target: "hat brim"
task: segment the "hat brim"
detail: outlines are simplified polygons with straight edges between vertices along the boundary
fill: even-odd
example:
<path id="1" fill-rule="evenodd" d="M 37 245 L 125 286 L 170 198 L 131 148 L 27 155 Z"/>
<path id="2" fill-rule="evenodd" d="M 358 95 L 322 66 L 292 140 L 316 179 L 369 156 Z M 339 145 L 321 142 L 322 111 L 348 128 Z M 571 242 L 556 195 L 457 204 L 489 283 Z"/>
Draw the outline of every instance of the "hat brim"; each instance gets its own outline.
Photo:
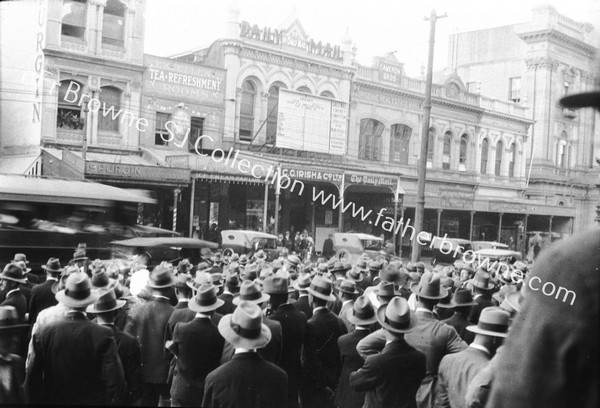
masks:
<path id="1" fill-rule="evenodd" d="M 347 273 L 346 274 L 346 278 L 355 282 L 362 282 L 364 279 L 364 277 L 362 273 L 360 274 L 360 278 L 358 279 L 354 278 Z"/>
<path id="2" fill-rule="evenodd" d="M 359 292 L 358 289 L 356 289 L 353 291 L 349 291 L 345 290 L 340 287 L 339 290 L 340 292 L 348 294 L 360 294 L 360 290 Z"/>
<path id="3" fill-rule="evenodd" d="M 476 325 L 471 325 L 466 327 L 467 330 L 473 333 L 478 334 L 490 336 L 506 338 L 508 336 L 508 332 L 506 333 L 497 332 L 486 330 L 481 329 Z"/>
<path id="4" fill-rule="evenodd" d="M 366 325 L 370 325 L 376 322 L 377 322 L 377 317 L 375 313 L 372 317 L 373 318 L 367 319 L 361 319 L 356 317 L 353 313 L 353 308 L 349 308 L 346 312 L 346 317 L 349 322 L 355 325 L 363 326 Z"/>
<path id="5" fill-rule="evenodd" d="M 0 279 L 7 280 L 23 284 L 27 283 L 27 279 L 26 278 L 20 279 L 15 278 L 5 275 L 2 273 L 0 273 Z"/>
<path id="6" fill-rule="evenodd" d="M 521 305 L 520 298 L 521 294 L 517 290 L 517 292 L 508 293 L 505 297 L 505 300 L 511 308 L 512 307 L 515 311 L 520 312 L 521 310 Z"/>
<path id="7" fill-rule="evenodd" d="M 581 93 L 570 95 L 563 97 L 560 101 L 560 106 L 567 108 L 576 108 L 591 107 L 600 108 L 600 91 L 596 91 L 590 92 Z"/>
<path id="8" fill-rule="evenodd" d="M 88 306 L 86 310 L 87 313 L 100 314 L 109 312 L 120 309 L 121 308 L 125 306 L 126 302 L 125 300 L 117 299 L 116 302 L 116 306 L 110 309 L 99 310 L 95 309 L 94 305 L 93 304 Z"/>
<path id="9" fill-rule="evenodd" d="M 256 349 L 263 348 L 271 341 L 271 331 L 263 322 L 261 325 L 261 330 L 260 334 L 257 338 L 251 339 L 243 337 L 236 333 L 230 326 L 233 314 L 230 314 L 223 316 L 219 322 L 218 327 L 219 332 L 223 337 L 227 341 L 235 348 Z"/>
<path id="10" fill-rule="evenodd" d="M 380 296 L 386 298 L 392 298 L 396 296 L 401 296 L 401 293 L 394 288 L 394 293 L 391 295 L 380 295 L 379 293 L 379 289 L 374 289 L 373 292 L 376 296 Z"/>
<path id="11" fill-rule="evenodd" d="M 96 302 L 101 295 L 95 290 L 91 290 L 90 294 L 87 298 L 81 299 L 74 299 L 66 295 L 65 290 L 64 289 L 56 293 L 55 297 L 57 301 L 63 304 L 68 307 L 77 308 L 85 307 Z"/>
<path id="12" fill-rule="evenodd" d="M 442 299 L 448 296 L 448 290 L 440 286 L 440 291 L 439 295 L 435 296 L 421 294 L 419 290 L 419 283 L 415 283 L 411 285 L 411 291 L 416 295 L 423 298 L 435 300 L 438 299 Z"/>
<path id="13" fill-rule="evenodd" d="M 292 286 L 295 290 L 302 291 L 307 291 L 310 286 L 310 285 L 305 287 L 301 287 L 299 286 L 299 282 L 294 282 L 292 285 Z"/>
<path id="14" fill-rule="evenodd" d="M 451 299 L 450 303 L 438 303 L 435 307 L 447 309 L 452 309 L 456 307 L 456 305 Z"/>
<path id="15" fill-rule="evenodd" d="M 332 293 L 329 295 L 325 295 L 316 291 L 309 287 L 308 289 L 307 287 L 307 292 L 312 295 L 319 298 L 327 301 L 332 302 L 336 300 L 336 298 Z"/>
<path id="16" fill-rule="evenodd" d="M 198 304 L 193 300 L 195 299 L 190 299 L 188 303 L 188 308 L 193 311 L 202 313 L 203 312 L 207 312 L 215 310 L 224 305 L 225 302 L 222 299 L 218 298 L 217 299 L 215 304 L 204 306 Z"/>
<path id="17" fill-rule="evenodd" d="M 237 306 L 240 302 L 244 300 L 253 303 L 257 304 L 265 302 L 269 300 L 271 296 L 265 293 L 262 293 L 260 298 L 253 300 L 245 299 L 241 299 L 239 295 L 233 298 L 232 303 Z"/>
<path id="18" fill-rule="evenodd" d="M 398 329 L 391 326 L 385 322 L 385 310 L 389 304 L 384 304 L 379 307 L 376 313 L 376 319 L 379 324 L 385 329 L 391 332 L 396 333 L 407 333 L 413 331 L 416 327 L 417 323 L 417 319 L 415 313 L 411 310 L 409 311 L 410 315 L 410 322 L 408 326 L 404 329 Z"/>
<path id="19" fill-rule="evenodd" d="M 473 284 L 474 280 L 472 279 L 468 281 L 467 281 L 469 286 L 483 290 L 490 290 L 494 289 L 495 285 L 492 283 L 488 283 L 488 285 L 487 287 L 483 287 L 478 285 Z"/>
<path id="20" fill-rule="evenodd" d="M 63 272 L 65 268 L 61 268 L 56 270 L 57 269 L 51 269 L 46 266 L 47 265 L 43 265 L 40 267 L 48 272 L 55 273 L 61 273 Z"/>
<path id="21" fill-rule="evenodd" d="M 168 288 L 169 287 L 174 286 L 175 282 L 173 281 L 170 282 L 170 283 L 162 285 L 158 285 L 151 283 L 153 282 L 148 282 L 147 285 L 149 288 L 158 289 Z"/>

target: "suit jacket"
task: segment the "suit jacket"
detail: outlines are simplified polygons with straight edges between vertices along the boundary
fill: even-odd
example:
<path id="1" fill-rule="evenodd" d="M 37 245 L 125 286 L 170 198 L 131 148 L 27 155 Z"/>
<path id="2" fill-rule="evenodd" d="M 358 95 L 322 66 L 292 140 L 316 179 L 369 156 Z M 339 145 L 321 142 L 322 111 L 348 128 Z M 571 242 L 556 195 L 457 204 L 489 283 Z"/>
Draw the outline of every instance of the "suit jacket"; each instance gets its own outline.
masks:
<path id="1" fill-rule="evenodd" d="M 293 304 L 296 309 L 302 312 L 306 315 L 307 319 L 311 319 L 313 311 L 311 307 L 308 303 L 308 295 L 302 295 L 304 296 L 299 296 L 298 300 L 296 300 Z"/>
<path id="2" fill-rule="evenodd" d="M 450 318 L 441 321 L 451 326 L 455 329 L 463 341 L 469 344 L 473 341 L 475 334 L 465 329 L 467 326 L 471 325 L 466 314 L 455 312 Z"/>
<path id="3" fill-rule="evenodd" d="M 140 346 L 135 338 L 128 334 L 121 331 L 114 324 L 104 326 L 112 330 L 116 343 L 118 353 L 124 373 L 126 387 L 116 401 L 118 405 L 133 405 L 140 395 L 143 382 L 141 356 Z"/>
<path id="4" fill-rule="evenodd" d="M 308 321 L 306 330 L 302 355 L 302 362 L 304 378 L 302 394 L 303 406 L 317 407 L 322 406 L 331 406 L 327 400 L 328 396 L 326 391 L 326 387 L 334 391 L 337 385 L 341 371 L 341 361 L 337 341 L 340 336 L 348 333 L 342 320 L 327 309 L 323 308 L 316 311 Z"/>
<path id="5" fill-rule="evenodd" d="M 300 384 L 302 376 L 301 359 L 301 352 L 306 329 L 307 319 L 306 315 L 302 312 L 297 310 L 291 303 L 286 303 L 278 307 L 269 317 L 271 319 L 280 323 L 282 331 L 282 356 L 280 366 L 285 371 L 288 376 L 288 399 L 287 408 L 293 408 L 298 407 L 298 397 Z"/>
<path id="6" fill-rule="evenodd" d="M 208 318 L 195 318 L 187 323 L 180 323 L 176 325 L 173 335 L 173 343 L 170 348 L 171 352 L 176 356 L 176 363 L 171 390 L 171 397 L 177 399 L 185 406 L 200 406 L 203 398 L 205 380 L 207 375 L 219 366 L 224 343 L 224 339 L 220 334 L 217 328 Z"/>
<path id="7" fill-rule="evenodd" d="M 350 386 L 357 391 L 366 391 L 364 408 L 416 408 L 415 396 L 425 375 L 426 358 L 424 354 L 414 349 L 402 338 L 386 345 L 380 354 L 369 356 L 366 360 L 363 367 L 350 375 Z"/>
<path id="8" fill-rule="evenodd" d="M 285 407 L 287 395 L 287 376 L 283 370 L 275 365 L 266 361 L 255 352 L 236 354 L 232 360 L 213 371 L 206 378 L 202 408 L 252 408 Z"/>
<path id="9" fill-rule="evenodd" d="M 20 323 L 26 323 L 25 316 L 27 312 L 27 301 L 20 288 L 19 289 L 7 295 L 5 299 L 0 305 L 1 306 L 11 306 L 15 307 L 18 315 L 18 319 Z"/>
<path id="10" fill-rule="evenodd" d="M 103 405 L 113 403 L 116 397 L 125 385 L 123 370 L 117 352 L 116 342 L 111 330 L 91 322 L 81 313 L 68 313 L 65 317 L 52 324 L 43 326 L 32 338 L 34 351 L 29 367 L 26 385 L 31 404 L 70 405 Z"/>
<path id="11" fill-rule="evenodd" d="M 232 302 L 234 295 L 230 293 L 223 293 L 218 297 L 221 299 L 225 302 L 222 306 L 217 309 L 216 312 L 221 314 L 222 315 L 230 314 L 233 313 L 236 307 Z"/>
<path id="12" fill-rule="evenodd" d="M 281 367 L 282 349 L 282 329 L 280 323 L 267 317 L 268 318 L 263 318 L 263 323 L 271 330 L 271 339 L 267 345 L 267 346 L 258 350 L 258 354 L 262 356 L 265 360 L 275 364 Z M 226 342 L 223 348 L 223 351 L 221 359 L 221 365 L 229 361 L 233 358 L 235 350 L 233 346 L 230 343 Z"/>
<path id="13" fill-rule="evenodd" d="M 359 356 L 356 350 L 356 346 L 360 340 L 368 335 L 370 331 L 359 329 L 338 338 L 338 347 L 340 351 L 341 362 L 342 368 L 336 392 L 336 397 L 335 401 L 338 407 L 360 408 L 364 405 L 365 393 L 361 391 L 356 391 L 351 388 L 349 382 L 350 374 L 362 367 L 364 363 L 364 359 Z"/>
<path id="14" fill-rule="evenodd" d="M 140 345 L 142 360 L 144 383 L 161 384 L 166 383 L 169 369 L 169 364 L 165 347 L 167 324 L 174 310 L 174 308 L 167 299 L 153 297 L 145 303 L 140 304 L 134 307 L 131 311 L 124 331 L 137 339 Z"/>
<path id="15" fill-rule="evenodd" d="M 35 323 L 39 312 L 49 307 L 57 304 L 58 302 L 55 297 L 55 295 L 52 291 L 51 288 L 54 282 L 57 281 L 50 279 L 52 280 L 48 280 L 42 284 L 33 287 L 29 304 L 29 321 L 31 324 Z"/>
<path id="16" fill-rule="evenodd" d="M 352 332 L 354 329 L 354 325 L 348 321 L 347 316 L 347 314 L 346 314 L 348 310 L 353 308 L 354 300 L 351 301 L 342 305 L 342 306 L 339 313 L 338 312 L 338 317 L 343 321 L 346 327 L 348 333 Z"/>
<path id="17" fill-rule="evenodd" d="M 441 361 L 438 372 L 438 379 L 436 389 L 436 395 L 435 408 L 465 407 L 467 388 L 476 375 L 487 365 L 491 357 L 484 352 L 469 346 L 468 348 L 458 353 L 446 355 Z"/>
<path id="18" fill-rule="evenodd" d="M 470 324 L 477 325 L 481 311 L 485 308 L 495 306 L 491 299 L 487 295 L 483 295 L 479 296 L 475 295 L 477 296 L 473 301 L 477 303 L 472 307 L 471 313 L 469 317 Z"/>

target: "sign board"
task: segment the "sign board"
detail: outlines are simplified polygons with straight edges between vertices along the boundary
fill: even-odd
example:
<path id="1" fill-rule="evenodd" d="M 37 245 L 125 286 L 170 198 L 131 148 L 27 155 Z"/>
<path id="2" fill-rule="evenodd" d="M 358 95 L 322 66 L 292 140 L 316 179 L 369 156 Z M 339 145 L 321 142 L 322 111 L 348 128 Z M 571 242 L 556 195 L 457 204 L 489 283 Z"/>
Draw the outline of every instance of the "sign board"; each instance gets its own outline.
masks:
<path id="1" fill-rule="evenodd" d="M 451 209 L 472 209 L 475 198 L 475 193 L 472 191 L 464 191 L 452 190 L 440 189 L 439 193 L 440 205 L 441 207 Z"/>
<path id="2" fill-rule="evenodd" d="M 123 178 L 139 180 L 166 181 L 175 181 L 188 183 L 190 179 L 190 171 L 186 169 L 168 168 L 164 167 L 123 164 L 101 162 L 91 161 L 87 161 L 85 168 L 85 175 L 106 176 L 116 178 Z"/>
<path id="3" fill-rule="evenodd" d="M 399 179 L 389 176 L 369 175 L 353 173 L 347 173 L 345 176 L 345 183 L 351 185 L 383 186 L 392 188 L 395 192 L 398 180 Z"/>
<path id="4" fill-rule="evenodd" d="M 297 92 L 281 89 L 279 93 L 278 116 L 276 147 L 339 155 L 344 155 L 346 151 L 347 131 L 347 104 L 343 102 Z"/>

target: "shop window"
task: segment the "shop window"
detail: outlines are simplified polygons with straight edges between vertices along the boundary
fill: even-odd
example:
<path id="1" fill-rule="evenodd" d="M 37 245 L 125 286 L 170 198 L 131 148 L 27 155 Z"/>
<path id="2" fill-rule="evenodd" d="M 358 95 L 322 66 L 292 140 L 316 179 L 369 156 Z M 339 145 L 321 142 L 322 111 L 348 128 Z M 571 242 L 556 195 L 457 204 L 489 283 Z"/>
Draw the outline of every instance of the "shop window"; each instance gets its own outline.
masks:
<path id="1" fill-rule="evenodd" d="M 61 34 L 65 36 L 74 37 L 83 40 L 85 39 L 87 12 L 87 5 L 85 0 L 64 0 L 62 10 Z"/>
<path id="2" fill-rule="evenodd" d="M 266 142 L 270 144 L 275 144 L 276 140 L 277 129 L 278 111 L 279 93 L 279 89 L 286 87 L 282 84 L 273 84 L 269 89 L 269 95 L 267 103 L 267 112 L 268 116 L 266 126 Z"/>
<path id="3" fill-rule="evenodd" d="M 516 145 L 517 144 L 513 143 L 510 148 L 510 153 L 509 172 L 509 178 L 512 178 L 516 175 L 514 174 L 516 159 Z"/>
<path id="4" fill-rule="evenodd" d="M 427 158 L 427 168 L 431 168 L 433 165 L 434 156 L 435 148 L 435 130 L 434 128 L 430 128 L 428 132 L 428 137 Z"/>
<path id="5" fill-rule="evenodd" d="M 401 124 L 395 124 L 391 126 L 390 145 L 390 162 L 398 162 L 407 166 L 409 157 L 409 148 L 412 131 L 411 127 Z"/>
<path id="6" fill-rule="evenodd" d="M 374 119 L 363 119 L 360 123 L 359 146 L 359 158 L 376 161 L 381 159 L 380 155 L 381 149 L 381 138 L 384 128 L 384 124 Z"/>
<path id="7" fill-rule="evenodd" d="M 329 91 L 322 91 L 320 95 L 327 98 L 335 99 L 334 94 Z"/>
<path id="8" fill-rule="evenodd" d="M 521 94 L 520 96 L 521 88 L 521 78 L 519 77 L 509 78 L 509 100 L 516 103 L 520 103 L 521 99 Z"/>
<path id="9" fill-rule="evenodd" d="M 305 86 L 302 86 L 298 88 L 297 91 L 298 92 L 304 93 L 311 94 L 311 92 L 309 88 Z"/>
<path id="10" fill-rule="evenodd" d="M 99 95 L 99 99 L 102 107 L 98 116 L 98 126 L 99 130 L 117 133 L 119 132 L 119 117 L 113 118 L 113 114 L 109 113 L 105 115 L 101 112 L 104 110 L 108 111 L 112 107 L 114 108 L 115 116 L 120 110 L 121 91 L 114 87 L 106 86 L 101 88 Z"/>
<path id="11" fill-rule="evenodd" d="M 170 135 L 165 125 L 170 119 L 170 114 L 161 112 L 156 112 L 155 127 L 155 145 L 162 146 L 168 146 L 168 140 L 170 139 Z"/>
<path id="12" fill-rule="evenodd" d="M 65 96 L 69 87 L 73 81 L 71 80 L 64 80 L 66 81 L 61 81 L 59 90 L 58 99 L 57 122 L 57 128 L 75 130 L 83 130 L 85 122 L 81 106 L 77 105 L 78 101 L 72 102 L 65 101 Z M 83 89 L 82 84 L 77 83 L 81 89 Z"/>
<path id="13" fill-rule="evenodd" d="M 489 151 L 489 143 L 487 139 L 484 139 L 482 142 L 481 152 L 480 173 L 485 175 L 486 173 L 487 175 L 487 167 Z"/>
<path id="14" fill-rule="evenodd" d="M 102 30 L 102 43 L 122 47 L 124 46 L 125 7 L 125 6 L 120 0 L 108 0 L 104 8 Z"/>
<path id="15" fill-rule="evenodd" d="M 252 141 L 254 128 L 254 111 L 256 96 L 256 87 L 251 81 L 247 80 L 243 82 L 242 87 L 240 108 L 239 141 Z"/>
<path id="16" fill-rule="evenodd" d="M 495 166 L 495 170 L 494 172 L 495 176 L 500 176 L 501 174 L 503 155 L 503 149 L 504 149 L 502 141 L 498 141 L 496 147 Z"/>
<path id="17" fill-rule="evenodd" d="M 467 164 L 468 150 L 468 137 L 465 133 L 461 137 L 460 143 L 459 160 L 459 171 L 466 171 Z"/>
<path id="18" fill-rule="evenodd" d="M 190 152 L 195 152 L 196 141 L 203 135 L 204 122 L 204 118 L 192 116 L 190 124 L 190 133 L 188 141 L 189 147 Z M 198 142 L 198 151 L 202 150 L 202 145 L 203 139 L 200 139 L 200 142 Z"/>
<path id="19" fill-rule="evenodd" d="M 452 133 L 450 132 L 446 132 L 444 135 L 443 148 L 442 167 L 445 171 L 450 169 L 451 157 Z"/>

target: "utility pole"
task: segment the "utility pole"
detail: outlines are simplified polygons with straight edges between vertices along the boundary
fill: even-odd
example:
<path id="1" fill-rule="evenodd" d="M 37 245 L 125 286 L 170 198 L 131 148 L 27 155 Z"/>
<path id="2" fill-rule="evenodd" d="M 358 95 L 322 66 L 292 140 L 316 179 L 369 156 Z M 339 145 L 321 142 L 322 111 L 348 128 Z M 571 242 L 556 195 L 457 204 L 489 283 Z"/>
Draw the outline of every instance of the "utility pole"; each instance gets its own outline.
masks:
<path id="1" fill-rule="evenodd" d="M 435 29 L 436 21 L 441 18 L 447 17 L 447 13 L 439 16 L 435 12 L 432 8 L 430 16 L 424 19 L 429 20 L 430 24 L 429 46 L 425 96 L 423 107 L 423 121 L 421 133 L 421 147 L 418 171 L 418 189 L 416 201 L 415 218 L 415 235 L 412 241 L 412 249 L 411 258 L 412 262 L 416 262 L 420 260 L 421 249 L 417 239 L 423 227 L 425 200 L 425 191 L 427 160 L 429 126 L 430 122 L 431 102 L 432 77 L 433 73 L 433 62 L 435 38 Z"/>

